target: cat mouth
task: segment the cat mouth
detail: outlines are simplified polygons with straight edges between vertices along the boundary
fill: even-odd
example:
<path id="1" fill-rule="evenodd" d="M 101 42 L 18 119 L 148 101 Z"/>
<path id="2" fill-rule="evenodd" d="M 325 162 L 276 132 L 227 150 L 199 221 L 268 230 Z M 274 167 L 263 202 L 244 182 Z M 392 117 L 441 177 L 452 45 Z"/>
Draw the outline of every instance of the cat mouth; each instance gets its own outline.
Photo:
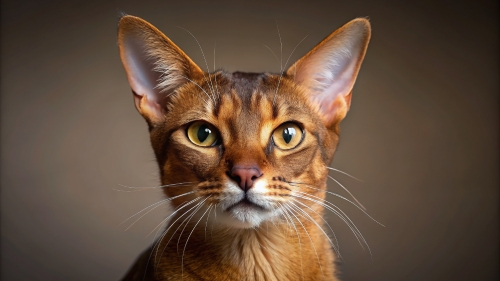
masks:
<path id="1" fill-rule="evenodd" d="M 236 203 L 235 203 L 227 208 L 226 211 L 226 212 L 230 212 L 232 210 L 237 207 L 241 207 L 250 209 L 254 208 L 263 211 L 265 211 L 265 208 L 257 204 L 252 202 L 245 196 L 243 199 Z"/>

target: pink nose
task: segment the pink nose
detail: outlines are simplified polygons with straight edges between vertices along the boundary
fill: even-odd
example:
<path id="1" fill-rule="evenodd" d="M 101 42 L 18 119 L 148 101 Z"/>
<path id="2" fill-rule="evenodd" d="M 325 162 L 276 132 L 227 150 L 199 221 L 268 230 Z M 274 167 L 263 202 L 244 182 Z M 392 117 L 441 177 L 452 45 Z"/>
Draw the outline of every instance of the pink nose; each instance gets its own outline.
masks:
<path id="1" fill-rule="evenodd" d="M 253 186 L 254 181 L 263 175 L 259 168 L 254 166 L 255 167 L 247 167 L 237 166 L 232 169 L 232 170 L 230 175 L 232 179 L 236 181 L 241 189 L 246 192 L 247 191 Z"/>

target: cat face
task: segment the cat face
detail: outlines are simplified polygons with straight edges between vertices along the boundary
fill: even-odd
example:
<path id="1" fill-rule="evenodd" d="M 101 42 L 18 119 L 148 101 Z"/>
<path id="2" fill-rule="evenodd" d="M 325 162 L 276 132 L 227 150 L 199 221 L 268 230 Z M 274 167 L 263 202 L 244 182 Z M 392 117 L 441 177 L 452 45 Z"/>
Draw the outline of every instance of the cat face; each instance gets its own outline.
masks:
<path id="1" fill-rule="evenodd" d="M 174 193 L 173 189 L 166 188 L 167 196 L 175 196 L 187 190 L 196 190 L 195 196 L 209 197 L 205 204 L 217 204 L 221 211 L 220 219 L 234 226 L 250 227 L 259 225 L 262 221 L 277 215 L 281 204 L 290 199 L 290 194 L 295 190 L 304 190 L 304 184 L 323 187 L 326 173 L 326 165 L 330 162 L 338 138 L 335 130 L 328 131 L 314 108 L 310 106 L 304 90 L 297 86 L 287 77 L 282 78 L 278 89 L 279 75 L 216 72 L 208 77 L 185 85 L 173 97 L 165 116 L 165 122 L 158 128 L 152 128 L 152 134 L 162 138 L 156 150 L 161 151 L 164 160 L 161 164 L 163 183 L 188 182 L 197 183 L 190 187 L 179 188 Z M 210 79 L 217 82 L 211 91 Z M 314 194 L 317 190 L 309 189 Z M 178 202 L 188 200 L 184 198 Z"/>
<path id="2" fill-rule="evenodd" d="M 338 125 L 349 109 L 352 88 L 367 46 L 370 32 L 369 23 L 363 19 L 354 20 L 330 35 L 283 74 L 227 72 L 205 73 L 169 39 L 148 23 L 136 17 L 126 16 L 121 19 L 119 29 L 119 40 L 120 52 L 134 96 L 136 107 L 148 122 L 152 145 L 158 161 L 165 194 L 172 199 L 174 207 L 181 208 L 188 202 L 202 202 L 199 206 L 218 209 L 218 220 L 231 227 L 244 228 L 256 227 L 264 221 L 279 217 L 284 208 L 305 195 L 323 198 L 326 187 L 327 166 L 331 162 L 338 140 Z"/>

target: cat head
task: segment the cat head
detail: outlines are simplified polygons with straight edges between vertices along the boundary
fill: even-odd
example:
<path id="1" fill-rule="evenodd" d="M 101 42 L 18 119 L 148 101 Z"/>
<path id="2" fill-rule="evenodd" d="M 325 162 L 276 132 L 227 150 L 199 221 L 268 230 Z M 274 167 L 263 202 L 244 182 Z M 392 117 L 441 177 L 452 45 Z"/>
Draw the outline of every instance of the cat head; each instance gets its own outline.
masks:
<path id="1" fill-rule="evenodd" d="M 136 108 L 148 123 L 152 145 L 159 165 L 162 183 L 167 196 L 173 198 L 174 207 L 191 205 L 206 209 L 215 207 L 219 210 L 218 218 L 228 226 L 242 228 L 255 227 L 278 216 L 287 208 L 304 208 L 299 202 L 325 197 L 327 167 L 332 160 L 339 138 L 339 124 L 349 110 L 353 86 L 366 51 L 371 32 L 369 22 L 362 18 L 355 19 L 333 32 L 282 74 L 230 72 L 221 70 L 210 73 L 203 71 L 173 42 L 148 22 L 134 16 L 124 16 L 119 21 L 118 40 L 121 57 L 133 95 Z"/>

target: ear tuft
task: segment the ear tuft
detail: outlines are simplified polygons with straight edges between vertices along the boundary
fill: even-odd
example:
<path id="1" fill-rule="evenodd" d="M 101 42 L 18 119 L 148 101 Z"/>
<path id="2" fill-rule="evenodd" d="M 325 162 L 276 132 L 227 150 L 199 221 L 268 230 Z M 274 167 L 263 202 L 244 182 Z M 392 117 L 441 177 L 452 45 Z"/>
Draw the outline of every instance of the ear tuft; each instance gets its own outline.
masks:
<path id="1" fill-rule="evenodd" d="M 358 18 L 351 21 L 335 31 L 322 41 L 307 54 L 299 60 L 287 70 L 287 75 L 293 77 L 296 83 L 305 86 L 311 101 L 319 107 L 327 125 L 331 123 L 336 123 L 344 118 L 350 106 L 351 92 L 353 87 L 367 48 L 371 32 L 370 22 L 364 18 Z"/>
<path id="2" fill-rule="evenodd" d="M 125 16 L 127 16 L 127 15 L 124 11 L 117 9 L 118 16 L 119 20 Z"/>

